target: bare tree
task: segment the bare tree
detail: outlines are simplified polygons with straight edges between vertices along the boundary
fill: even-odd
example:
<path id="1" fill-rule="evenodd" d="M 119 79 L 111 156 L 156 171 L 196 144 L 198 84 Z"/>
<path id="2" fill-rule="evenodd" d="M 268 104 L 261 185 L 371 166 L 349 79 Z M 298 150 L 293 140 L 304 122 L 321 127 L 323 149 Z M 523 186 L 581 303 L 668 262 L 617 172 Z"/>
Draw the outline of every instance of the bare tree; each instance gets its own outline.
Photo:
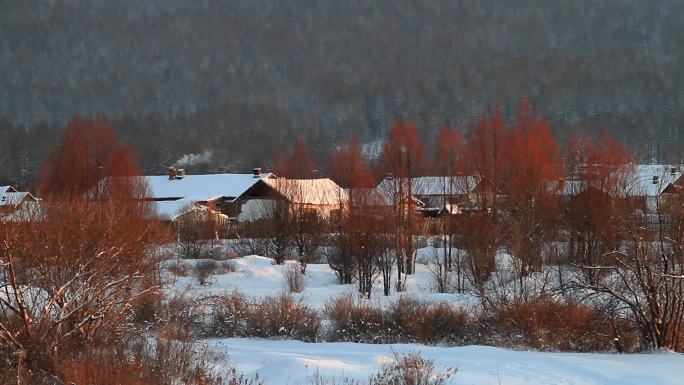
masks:
<path id="1" fill-rule="evenodd" d="M 413 196 L 418 187 L 416 177 L 424 173 L 425 165 L 424 151 L 414 124 L 409 122 L 396 122 L 391 128 L 384 143 L 382 152 L 376 166 L 378 174 L 391 176 L 381 184 L 383 194 L 387 196 L 393 209 L 392 213 L 394 246 L 397 265 L 397 287 L 401 288 L 403 284 L 402 274 L 412 274 L 414 267 L 415 242 L 414 237 L 419 228 L 419 217 L 414 209 Z"/>
<path id="2" fill-rule="evenodd" d="M 154 246 L 166 239 L 163 230 L 147 219 L 146 202 L 111 197 L 103 201 L 54 201 L 43 203 L 37 211 L 26 214 L 19 222 L 0 222 L 0 341 L 0 346 L 7 348 L 15 359 L 19 378 L 28 370 L 48 370 L 51 358 L 62 353 L 68 354 L 82 344 L 105 343 L 117 336 L 117 331 L 124 327 L 134 300 L 141 295 L 155 289 L 153 277 L 156 252 Z"/>
<path id="3" fill-rule="evenodd" d="M 641 331 L 645 345 L 655 349 L 665 348 L 681 351 L 684 347 L 684 265 L 684 197 L 676 194 L 667 198 L 658 198 L 655 214 L 645 215 L 639 210 L 630 210 L 622 216 L 613 218 L 616 223 L 617 236 L 621 241 L 619 247 L 603 254 L 599 260 L 593 259 L 591 263 L 578 263 L 582 274 L 577 274 L 572 285 L 586 295 L 616 305 L 613 315 L 630 315 Z M 587 270 L 599 274 L 586 274 Z"/>

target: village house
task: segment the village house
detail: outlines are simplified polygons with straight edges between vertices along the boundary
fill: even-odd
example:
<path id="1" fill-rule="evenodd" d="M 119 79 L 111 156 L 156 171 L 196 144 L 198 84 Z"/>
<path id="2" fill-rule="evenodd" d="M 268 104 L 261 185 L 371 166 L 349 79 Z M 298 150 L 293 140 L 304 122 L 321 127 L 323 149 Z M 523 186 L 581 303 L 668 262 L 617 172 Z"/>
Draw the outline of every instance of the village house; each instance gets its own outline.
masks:
<path id="1" fill-rule="evenodd" d="M 168 175 L 146 176 L 144 178 L 149 188 L 149 194 L 145 199 L 154 202 L 159 216 L 164 219 L 173 221 L 181 214 L 187 213 L 195 205 L 206 207 L 227 218 L 234 219 L 240 215 L 243 201 L 236 200 L 256 183 L 263 180 L 274 178 L 272 173 L 262 173 L 261 168 L 255 168 L 253 173 L 238 174 L 226 173 L 218 174 L 186 175 L 184 170 L 171 167 L 168 171 Z"/>
<path id="2" fill-rule="evenodd" d="M 329 178 L 307 179 L 295 179 L 275 177 L 263 178 L 258 181 L 236 200 L 241 205 L 243 209 L 238 219 L 246 221 L 262 219 L 267 217 L 277 202 L 285 202 L 289 205 L 297 205 L 304 210 L 318 215 L 323 218 L 329 218 L 331 214 L 338 211 L 343 203 L 347 201 L 348 197 L 347 192 Z"/>
<path id="3" fill-rule="evenodd" d="M 411 196 L 416 203 L 415 209 L 420 212 L 426 217 L 438 217 L 446 215 L 457 215 L 469 209 L 475 200 L 474 195 L 482 184 L 480 178 L 473 176 L 425 176 L 410 178 L 385 178 L 377 187 L 378 192 L 386 197 L 390 203 L 398 199 L 395 195 L 402 189 L 411 190 Z"/>
<path id="4" fill-rule="evenodd" d="M 193 239 L 220 239 L 229 227 L 231 218 L 221 212 L 199 204 L 193 204 L 182 209 L 180 213 L 176 214 L 172 219 L 175 228 L 177 232 L 178 241 L 182 241 L 184 236 Z"/>
<path id="5" fill-rule="evenodd" d="M 29 192 L 23 192 L 17 191 L 13 186 L 0 186 L 0 216 L 5 216 L 10 215 L 19 211 L 34 203 L 38 202 L 38 199 Z"/>
<path id="6" fill-rule="evenodd" d="M 679 189 L 678 185 L 683 184 L 681 166 L 671 165 L 654 165 L 636 164 L 621 170 L 612 171 L 609 176 L 610 181 L 588 178 L 579 178 L 549 182 L 549 189 L 560 195 L 565 205 L 580 196 L 588 193 L 605 194 L 612 199 L 623 200 L 636 210 L 640 210 L 644 213 L 655 213 L 657 209 L 659 200 L 667 194 L 677 193 Z"/>

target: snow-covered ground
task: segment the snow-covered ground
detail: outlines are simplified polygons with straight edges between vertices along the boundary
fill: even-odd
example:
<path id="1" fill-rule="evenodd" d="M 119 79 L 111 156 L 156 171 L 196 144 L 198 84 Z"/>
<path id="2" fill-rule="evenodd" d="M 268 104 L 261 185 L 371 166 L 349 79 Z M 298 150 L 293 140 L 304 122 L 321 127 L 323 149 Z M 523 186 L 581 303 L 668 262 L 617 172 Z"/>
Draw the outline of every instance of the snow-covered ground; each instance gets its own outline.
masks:
<path id="1" fill-rule="evenodd" d="M 417 345 L 378 345 L 343 343 L 305 343 L 297 341 L 276 341 L 238 338 L 210 340 L 209 345 L 211 349 L 226 353 L 229 363 L 250 376 L 258 373 L 267 385 L 309 385 L 312 376 L 316 371 L 326 378 L 345 376 L 366 379 L 392 358 L 392 350 L 403 352 L 419 351 L 423 357 L 433 359 L 437 367 L 445 369 L 455 367 L 459 370 L 449 384 L 480 385 L 564 384 L 569 385 L 676 385 L 684 383 L 684 356 L 676 353 L 639 354 L 632 355 L 569 353 L 552 353 L 517 351 L 481 346 L 451 347 L 432 347 Z"/>
<path id="2" fill-rule="evenodd" d="M 201 260 L 182 260 L 178 262 L 170 261 L 170 264 L 181 263 L 187 267 L 189 276 L 174 277 L 169 288 L 170 291 L 195 297 L 216 293 L 223 293 L 237 290 L 252 298 L 260 298 L 277 295 L 287 289 L 283 276 L 289 262 L 284 265 L 274 265 L 272 259 L 259 256 L 246 256 L 244 257 L 217 263 L 230 263 L 234 265 L 236 271 L 215 275 L 210 279 L 208 284 L 200 285 L 198 279 L 192 276 L 190 268 Z M 341 285 L 335 274 L 327 264 L 309 264 L 306 270 L 305 289 L 300 293 L 294 293 L 295 297 L 302 300 L 312 308 L 322 309 L 328 300 L 347 294 L 357 292 L 357 284 Z M 452 294 L 434 293 L 431 289 L 432 276 L 426 265 L 418 263 L 416 267 L 416 273 L 407 278 L 405 294 L 413 295 L 417 298 L 423 300 L 444 301 L 463 306 L 473 305 L 477 304 L 477 298 L 469 294 Z M 383 297 L 382 277 L 378 277 L 374 285 L 374 290 L 371 301 L 383 303 L 395 300 L 402 294 L 394 292 L 388 297 Z"/>
<path id="3" fill-rule="evenodd" d="M 453 347 L 435 347 L 419 345 L 376 345 L 345 343 L 307 343 L 296 341 L 279 341 L 256 339 L 230 338 L 206 340 L 211 350 L 225 354 L 229 364 L 250 375 L 258 374 L 269 385 L 309 385 L 311 377 L 316 371 L 326 377 L 347 376 L 366 379 L 392 358 L 392 348 L 403 352 L 418 351 L 425 357 L 434 359 L 439 368 L 458 367 L 458 372 L 449 384 L 504 385 L 531 384 L 594 384 L 598 385 L 653 384 L 684 384 L 684 355 L 673 353 L 661 353 L 626 355 L 608 354 L 558 353 L 517 351 L 481 346 Z M 201 285 L 190 271 L 198 260 L 169 261 L 169 265 L 179 263 L 188 267 L 188 276 L 170 276 L 167 296 L 176 293 L 197 297 L 238 290 L 249 297 L 256 298 L 277 295 L 286 289 L 283 274 L 287 266 L 274 265 L 271 259 L 257 256 L 249 256 L 217 263 L 233 263 L 236 271 L 214 275 L 206 285 Z M 325 264 L 310 264 L 307 269 L 305 291 L 293 295 L 313 308 L 322 309 L 328 299 L 356 291 L 356 285 L 340 285 L 333 271 Z M 418 299 L 444 301 L 460 306 L 476 306 L 479 300 L 471 294 L 438 294 L 431 290 L 432 276 L 426 265 L 418 263 L 416 273 L 408 278 L 406 293 Z M 382 296 L 382 282 L 380 276 L 376 282 L 372 302 L 380 304 L 396 300 L 402 293 L 393 293 L 389 298 Z M 424 255 L 431 254 L 430 250 L 421 250 Z"/>

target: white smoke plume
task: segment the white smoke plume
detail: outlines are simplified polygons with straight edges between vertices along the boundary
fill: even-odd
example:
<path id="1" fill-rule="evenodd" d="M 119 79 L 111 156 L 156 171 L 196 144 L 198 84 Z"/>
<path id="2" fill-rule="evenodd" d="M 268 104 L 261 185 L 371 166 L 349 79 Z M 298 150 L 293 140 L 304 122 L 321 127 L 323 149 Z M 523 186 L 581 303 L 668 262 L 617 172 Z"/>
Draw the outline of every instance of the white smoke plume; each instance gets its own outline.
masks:
<path id="1" fill-rule="evenodd" d="M 206 150 L 201 153 L 193 154 L 184 154 L 175 162 L 177 166 L 192 166 L 196 165 L 210 162 L 214 151 Z"/>

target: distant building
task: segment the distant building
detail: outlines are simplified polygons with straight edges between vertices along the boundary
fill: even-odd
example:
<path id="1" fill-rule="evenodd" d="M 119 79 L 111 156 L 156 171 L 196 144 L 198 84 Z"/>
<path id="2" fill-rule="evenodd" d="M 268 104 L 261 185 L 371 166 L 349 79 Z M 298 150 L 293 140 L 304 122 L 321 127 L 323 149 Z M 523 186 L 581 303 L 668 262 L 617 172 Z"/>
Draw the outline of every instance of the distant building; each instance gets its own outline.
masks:
<path id="1" fill-rule="evenodd" d="M 0 186 L 0 216 L 4 216 L 9 215 L 21 210 L 31 204 L 38 202 L 38 199 L 29 192 L 20 192 L 11 186 Z"/>
<path id="2" fill-rule="evenodd" d="M 260 168 L 255 168 L 253 174 L 234 174 L 224 173 L 220 174 L 186 175 L 183 170 L 178 170 L 172 167 L 166 175 L 143 177 L 149 188 L 148 196 L 144 199 L 154 202 L 159 216 L 168 220 L 174 220 L 178 215 L 186 213 L 193 206 L 198 205 L 207 207 L 231 219 L 236 218 L 241 214 L 242 202 L 238 202 L 237 198 L 241 196 L 259 181 L 274 178 L 272 173 L 262 173 Z"/>
<path id="3" fill-rule="evenodd" d="M 334 212 L 340 209 L 341 204 L 347 201 L 348 196 L 346 191 L 329 178 L 309 179 L 296 179 L 274 177 L 260 179 L 236 200 L 244 207 L 238 220 L 254 220 L 267 217 L 273 206 L 277 202 L 285 202 L 291 205 L 297 205 L 307 211 L 318 214 L 322 217 L 327 218 Z"/>
<path id="4" fill-rule="evenodd" d="M 627 201 L 635 208 L 647 213 L 656 212 L 659 199 L 665 195 L 678 192 L 684 184 L 681 165 L 654 165 L 636 164 L 621 170 L 611 171 L 606 179 L 611 179 L 607 181 L 594 178 L 587 178 L 553 181 L 549 182 L 549 189 L 564 197 L 567 202 L 575 197 L 585 194 L 589 191 L 596 191 L 607 195 L 612 199 L 621 199 Z"/>
<path id="5" fill-rule="evenodd" d="M 412 190 L 410 194 L 416 203 L 416 210 L 422 213 L 427 217 L 436 217 L 446 215 L 457 215 L 471 207 L 474 200 L 474 194 L 481 185 L 481 179 L 476 176 L 425 176 L 410 178 L 395 178 L 389 177 L 380 182 L 376 189 L 381 194 L 386 197 L 390 204 L 400 198 L 395 195 L 401 191 L 406 195 L 408 189 Z"/>

